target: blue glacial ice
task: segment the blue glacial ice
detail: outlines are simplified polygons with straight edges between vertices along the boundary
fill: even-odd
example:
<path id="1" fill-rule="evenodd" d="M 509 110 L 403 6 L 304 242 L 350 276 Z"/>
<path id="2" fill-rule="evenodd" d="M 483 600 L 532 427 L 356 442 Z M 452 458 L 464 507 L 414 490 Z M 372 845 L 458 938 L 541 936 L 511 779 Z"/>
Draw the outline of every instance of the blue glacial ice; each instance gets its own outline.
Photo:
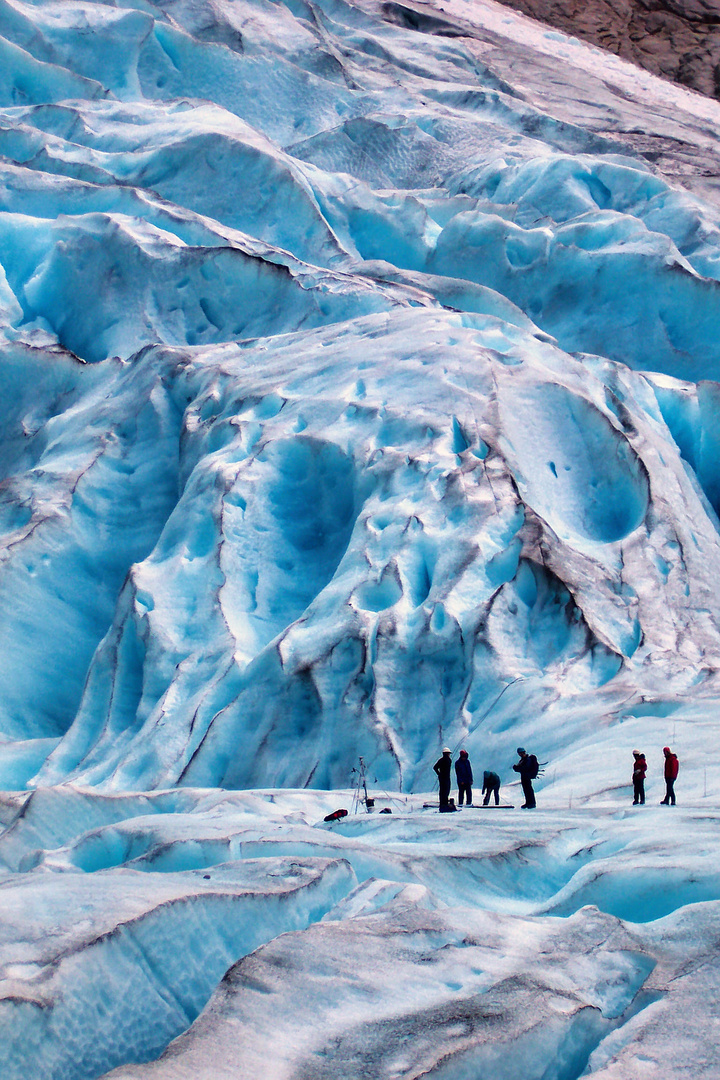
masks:
<path id="1" fill-rule="evenodd" d="M 717 734 L 720 658 L 720 187 L 720 106 L 484 0 L 326 0 L 0 1 L 0 789 L 0 1075 L 14 1080 L 241 1080 L 469 1079 L 491 1070 L 499 1080 L 637 1080 L 641 1075 L 716 1080 L 720 1066 L 703 1005 L 720 990 L 718 962 Z M 518 742 L 547 758 L 536 819 L 467 810 L 446 820 L 425 809 L 434 760 L 445 743 L 500 771 L 508 802 L 521 801 L 510 768 Z M 322 817 L 355 798 L 347 785 L 362 754 L 382 817 L 354 814 L 332 827 Z M 680 804 L 672 823 L 658 802 L 664 741 L 681 754 Z M 628 757 L 638 743 L 651 761 L 646 817 L 630 818 Z"/>
<path id="2" fill-rule="evenodd" d="M 628 699 L 711 692 L 718 659 L 718 485 L 712 450 L 712 405 L 718 359 L 718 202 L 704 177 L 717 150 L 709 101 L 702 131 L 687 111 L 696 100 L 629 69 L 608 70 L 595 51 L 535 37 L 530 53 L 517 40 L 528 28 L 488 12 L 471 26 L 458 8 L 454 23 L 397 5 L 328 3 L 324 8 L 254 4 L 74 5 L 4 5 L 0 25 L 14 74 L 0 101 L 0 327 L 9 393 L 4 395 L 0 649 L 0 717 L 9 786 L 72 780 L 119 789 L 184 784 L 337 786 L 361 751 L 393 787 L 416 789 L 443 741 L 511 748 L 517 710 L 546 715 L 554 749 L 568 748 L 579 731 L 558 718 L 611 711 Z M 548 103 L 547 62 L 565 63 L 569 101 Z M 680 126 L 690 149 L 670 156 Z M 587 94 L 595 95 L 597 116 L 587 117 Z M 585 96 L 571 95 L 582 69 Z"/>

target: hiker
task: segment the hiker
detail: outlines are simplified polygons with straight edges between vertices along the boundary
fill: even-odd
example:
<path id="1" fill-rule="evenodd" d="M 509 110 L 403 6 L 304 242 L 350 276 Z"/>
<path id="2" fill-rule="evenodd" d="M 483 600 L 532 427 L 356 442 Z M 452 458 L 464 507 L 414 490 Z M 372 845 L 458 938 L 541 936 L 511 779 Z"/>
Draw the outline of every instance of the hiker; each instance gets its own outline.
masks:
<path id="1" fill-rule="evenodd" d="M 634 760 L 632 777 L 633 783 L 633 805 L 644 805 L 645 801 L 645 795 L 644 784 L 647 767 L 645 755 L 638 750 L 632 750 Z"/>
<path id="2" fill-rule="evenodd" d="M 458 787 L 458 805 L 462 807 L 464 796 L 468 806 L 472 805 L 472 792 L 473 774 L 467 751 L 462 749 L 458 758 L 455 763 L 455 769 Z"/>
<path id="3" fill-rule="evenodd" d="M 450 749 L 446 747 L 443 749 L 441 758 L 434 764 L 433 769 L 437 775 L 439 783 L 439 804 L 441 813 L 449 808 L 449 798 L 451 783 L 451 768 L 452 762 Z"/>
<path id="4" fill-rule="evenodd" d="M 661 801 L 661 805 L 676 805 L 676 799 L 674 789 L 674 783 L 677 777 L 679 769 L 679 764 L 677 756 L 666 745 L 663 749 L 665 759 L 664 764 L 664 777 L 666 785 L 666 791 L 665 798 Z"/>
<path id="5" fill-rule="evenodd" d="M 539 769 L 537 758 L 535 755 L 529 755 L 523 747 L 518 747 L 517 751 L 520 760 L 513 766 L 513 770 L 519 773 L 525 801 L 520 808 L 529 809 L 536 808 L 536 801 L 532 781 L 537 777 Z"/>
<path id="6" fill-rule="evenodd" d="M 488 805 L 492 794 L 494 793 L 495 805 L 499 805 L 500 778 L 497 773 L 490 771 L 484 771 L 483 776 L 483 793 L 485 796 L 483 803 L 484 807 Z"/>

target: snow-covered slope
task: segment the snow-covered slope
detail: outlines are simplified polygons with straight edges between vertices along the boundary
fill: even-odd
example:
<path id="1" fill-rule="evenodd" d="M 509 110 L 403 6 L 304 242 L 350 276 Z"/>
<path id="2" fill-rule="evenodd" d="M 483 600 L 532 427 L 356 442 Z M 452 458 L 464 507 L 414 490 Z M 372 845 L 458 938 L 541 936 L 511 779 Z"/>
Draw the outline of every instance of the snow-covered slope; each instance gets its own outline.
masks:
<path id="1" fill-rule="evenodd" d="M 715 201 L 719 107 L 488 3 L 427 7 L 333 2 L 323 4 L 4 4 L 0 12 L 5 71 L 0 118 L 0 247 L 3 351 L 2 534 L 0 644 L 0 771 L 7 786 L 75 780 L 119 788 L 182 784 L 337 786 L 362 752 L 385 782 L 406 790 L 427 786 L 427 767 L 444 741 L 502 754 L 534 735 L 555 757 L 641 706 L 662 716 L 686 698 L 715 700 L 720 656 L 717 432 L 719 211 Z"/>

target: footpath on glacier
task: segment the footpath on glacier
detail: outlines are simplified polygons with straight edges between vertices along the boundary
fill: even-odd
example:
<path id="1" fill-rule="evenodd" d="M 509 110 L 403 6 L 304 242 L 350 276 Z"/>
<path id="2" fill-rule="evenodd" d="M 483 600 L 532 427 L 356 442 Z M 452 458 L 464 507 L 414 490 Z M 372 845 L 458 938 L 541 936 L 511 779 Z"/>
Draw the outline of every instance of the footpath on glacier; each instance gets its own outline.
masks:
<path id="1" fill-rule="evenodd" d="M 720 709 L 720 106 L 489 1 L 121 0 L 0 0 L 0 788 L 0 1074 L 3 1080 L 361 1080 L 577 1080 L 717 1080 L 718 1074 Z M 467 748 L 477 774 L 494 767 L 516 806 L 511 767 L 518 744 L 548 761 L 535 812 L 422 809 L 442 745 Z M 362 754 L 381 814 L 322 820 L 354 797 L 347 786 Z M 663 745 L 679 753 L 678 807 L 659 807 Z M 648 805 L 630 805 L 632 747 L 649 756 Z"/>

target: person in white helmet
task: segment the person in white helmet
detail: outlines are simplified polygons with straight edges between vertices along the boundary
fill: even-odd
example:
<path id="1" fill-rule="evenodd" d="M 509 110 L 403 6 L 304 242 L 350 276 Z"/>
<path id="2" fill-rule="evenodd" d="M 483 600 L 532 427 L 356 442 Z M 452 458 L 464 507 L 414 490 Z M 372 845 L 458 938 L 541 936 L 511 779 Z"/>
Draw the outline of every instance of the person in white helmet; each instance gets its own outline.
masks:
<path id="1" fill-rule="evenodd" d="M 450 748 L 444 746 L 441 758 L 436 762 L 433 768 L 438 777 L 439 785 L 439 804 L 440 812 L 446 812 L 449 806 L 449 798 L 451 786 L 451 772 L 452 758 Z"/>

